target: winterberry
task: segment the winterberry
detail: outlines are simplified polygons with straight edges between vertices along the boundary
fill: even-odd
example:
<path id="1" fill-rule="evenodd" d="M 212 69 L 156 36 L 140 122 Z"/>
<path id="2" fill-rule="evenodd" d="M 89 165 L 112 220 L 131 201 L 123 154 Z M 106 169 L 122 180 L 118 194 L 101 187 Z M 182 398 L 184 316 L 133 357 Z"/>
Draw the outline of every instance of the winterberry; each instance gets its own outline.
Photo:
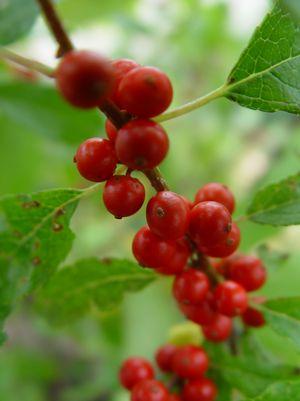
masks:
<path id="1" fill-rule="evenodd" d="M 168 264 L 163 265 L 156 269 L 157 273 L 159 273 L 163 275 L 176 275 L 182 273 L 186 267 L 187 262 L 190 255 L 190 250 L 186 243 L 182 240 L 179 240 L 175 242 L 176 245 L 175 252 L 171 260 L 170 259 Z"/>
<path id="2" fill-rule="evenodd" d="M 165 111 L 169 106 L 173 97 L 173 91 L 171 83 L 167 75 L 158 69 L 153 67 L 140 67 L 132 70 L 125 75 L 118 86 L 118 90 L 116 96 L 116 101 L 119 107 L 138 117 L 146 118 L 150 118 L 158 115 Z"/>
<path id="3" fill-rule="evenodd" d="M 118 159 L 124 164 L 133 169 L 141 170 L 154 168 L 162 162 L 166 155 L 169 147 L 169 142 L 167 134 L 160 125 L 150 120 L 139 119 L 137 120 L 133 120 L 124 125 L 118 132 L 115 144 Z"/>
<path id="4" fill-rule="evenodd" d="M 108 119 L 107 119 L 105 123 L 105 129 L 107 136 L 112 143 L 116 143 L 115 142 L 117 135 L 118 131 L 117 129 L 112 122 Z"/>
<path id="5" fill-rule="evenodd" d="M 131 401 L 169 401 L 169 394 L 165 386 L 161 382 L 154 380 L 144 380 L 135 385 L 132 391 L 131 396 Z"/>
<path id="6" fill-rule="evenodd" d="M 183 389 L 181 397 L 183 401 L 214 401 L 217 395 L 217 389 L 215 385 L 212 381 L 204 377 L 199 379 L 190 381 L 186 383 Z"/>
<path id="7" fill-rule="evenodd" d="M 204 246 L 199 245 L 199 250 L 208 256 L 218 258 L 224 258 L 229 256 L 233 254 L 237 249 L 240 243 L 240 231 L 238 227 L 235 223 L 232 223 L 231 230 L 227 235 L 226 238 L 212 246 Z"/>
<path id="8" fill-rule="evenodd" d="M 227 186 L 219 183 L 208 183 L 199 189 L 195 197 L 195 204 L 206 201 L 214 201 L 223 204 L 228 210 L 232 214 L 234 210 L 235 206 L 235 201 L 234 197 L 232 193 Z"/>
<path id="9" fill-rule="evenodd" d="M 221 342 L 226 340 L 230 335 L 232 331 L 232 319 L 226 316 L 219 314 L 218 313 L 213 321 L 213 322 L 206 326 L 202 326 L 203 333 L 206 339 L 213 342 Z"/>
<path id="10" fill-rule="evenodd" d="M 74 159 L 77 165 L 78 170 L 82 176 L 88 180 L 96 182 L 101 182 L 106 180 L 110 178 L 113 174 L 115 170 L 117 164 L 117 160 L 114 148 L 111 142 L 108 140 L 100 138 L 90 138 L 81 144 L 78 149 Z"/>
<path id="11" fill-rule="evenodd" d="M 145 197 L 145 190 L 143 184 L 139 180 L 128 175 L 123 176 L 119 175 L 115 175 L 107 181 L 103 193 L 103 197 L 104 203 L 108 211 L 113 214 L 116 218 L 120 218 L 132 215 L 138 211 L 142 207 Z"/>
<path id="12" fill-rule="evenodd" d="M 210 247 L 224 240 L 228 235 L 231 230 L 231 216 L 227 209 L 222 204 L 212 201 L 205 202 L 201 202 L 192 208 L 190 220 L 190 233 L 193 238 L 198 244 L 199 246 Z"/>
<path id="13" fill-rule="evenodd" d="M 117 104 L 117 94 L 119 85 L 121 81 L 128 72 L 140 66 L 138 63 L 133 60 L 129 59 L 115 59 L 117 60 L 113 60 L 111 64 L 112 64 L 114 71 L 115 83 L 113 92 L 111 96 L 111 100 Z"/>
<path id="14" fill-rule="evenodd" d="M 152 379 L 154 376 L 154 371 L 150 363 L 146 359 L 138 357 L 131 357 L 123 362 L 119 372 L 119 378 L 122 386 L 130 390 L 138 383 L 147 379 Z"/>
<path id="15" fill-rule="evenodd" d="M 148 224 L 152 232 L 166 239 L 171 239 L 175 240 L 184 236 L 188 228 L 190 215 L 190 209 L 182 197 L 171 191 L 160 191 L 148 202 L 146 215 Z"/>
<path id="16" fill-rule="evenodd" d="M 175 352 L 172 361 L 172 369 L 179 377 L 187 379 L 196 379 L 202 377 L 208 368 L 209 363 L 208 356 L 202 348 L 190 345 L 186 345 L 178 348 Z"/>
<path id="17" fill-rule="evenodd" d="M 214 308 L 213 301 L 213 296 L 209 293 L 205 300 L 198 305 L 189 305 L 181 303 L 177 303 L 179 307 L 182 312 L 187 318 L 195 323 L 202 325 L 207 325 L 212 323 L 216 315 Z"/>
<path id="18" fill-rule="evenodd" d="M 157 350 L 157 351 L 155 356 L 158 367 L 164 372 L 170 372 L 172 369 L 172 361 L 174 354 L 177 349 L 176 345 L 171 344 L 167 344 L 162 346 Z"/>
<path id="19" fill-rule="evenodd" d="M 259 258 L 252 256 L 241 256 L 231 263 L 229 273 L 232 280 L 237 282 L 241 285 L 248 291 L 254 291 L 262 287 L 266 280 L 267 273 L 265 268 L 262 262 Z"/>
<path id="20" fill-rule="evenodd" d="M 247 294 L 245 290 L 242 286 L 237 283 L 233 281 L 225 281 L 217 286 L 214 293 L 215 304 L 219 313 L 227 316 L 232 317 L 243 314 L 246 310 L 248 305 L 248 301 Z"/>
<path id="21" fill-rule="evenodd" d="M 195 305 L 201 303 L 206 297 L 208 293 L 210 286 L 209 280 L 207 276 L 203 272 L 193 269 L 189 269 L 176 277 L 173 284 L 173 293 L 178 302 L 185 304 L 190 304 Z"/>
<path id="22" fill-rule="evenodd" d="M 256 309 L 251 307 L 248 307 L 242 316 L 242 319 L 245 325 L 252 327 L 257 327 L 255 328 L 261 327 L 265 325 L 265 319 L 262 313 Z"/>
<path id="23" fill-rule="evenodd" d="M 169 401 L 181 401 L 181 399 L 179 395 L 175 394 L 170 394 L 168 400 Z"/>
<path id="24" fill-rule="evenodd" d="M 66 54 L 61 61 L 56 71 L 56 80 L 58 88 L 64 98 L 74 106 L 81 108 L 91 108 L 101 106 L 113 90 L 114 84 L 114 71 L 110 62 L 100 55 L 94 52 L 82 50 L 80 51 L 72 51 Z"/>

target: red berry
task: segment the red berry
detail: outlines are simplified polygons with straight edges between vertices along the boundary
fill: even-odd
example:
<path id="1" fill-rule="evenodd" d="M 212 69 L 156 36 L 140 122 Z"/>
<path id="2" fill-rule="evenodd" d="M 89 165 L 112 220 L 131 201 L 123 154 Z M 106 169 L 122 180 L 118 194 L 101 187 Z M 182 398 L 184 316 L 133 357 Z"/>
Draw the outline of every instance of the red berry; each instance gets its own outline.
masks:
<path id="1" fill-rule="evenodd" d="M 162 266 L 156 269 L 157 272 L 164 275 L 176 275 L 182 273 L 186 267 L 187 262 L 190 255 L 190 251 L 187 245 L 184 241 L 176 241 L 176 249 L 172 259 L 171 260 L 170 259 L 168 264 Z"/>
<path id="2" fill-rule="evenodd" d="M 89 51 L 72 51 L 66 54 L 60 63 L 56 71 L 56 80 L 58 88 L 64 98 L 74 106 L 81 108 L 91 108 L 101 106 L 106 99 L 112 92 L 114 84 L 114 72 L 113 68 L 109 62 L 99 54 Z"/>
<path id="3" fill-rule="evenodd" d="M 140 67 L 132 70 L 124 76 L 119 85 L 116 97 L 119 107 L 138 117 L 148 118 L 156 116 L 165 111 L 169 106 L 173 97 L 173 91 L 171 83 L 167 75 L 158 69 L 153 67 Z"/>
<path id="4" fill-rule="evenodd" d="M 112 122 L 108 119 L 107 119 L 105 123 L 105 127 L 106 133 L 109 139 L 112 143 L 114 143 L 116 139 L 118 131 Z"/>
<path id="5" fill-rule="evenodd" d="M 189 379 L 196 379 L 202 377 L 208 368 L 209 361 L 207 355 L 203 349 L 195 346 L 187 345 L 178 348 L 175 352 L 172 361 L 172 369 L 175 374 L 182 378 Z"/>
<path id="6" fill-rule="evenodd" d="M 173 293 L 178 302 L 185 304 L 190 304 L 194 305 L 203 302 L 207 295 L 210 287 L 209 279 L 203 272 L 193 269 L 189 269 L 176 277 L 173 284 Z"/>
<path id="7" fill-rule="evenodd" d="M 155 380 L 145 380 L 138 383 L 133 389 L 131 395 L 131 401 L 169 401 L 169 394 L 167 390 L 164 385 L 160 382 Z"/>
<path id="8" fill-rule="evenodd" d="M 232 223 L 232 228 L 230 232 L 227 237 L 215 245 L 211 246 L 199 246 L 199 250 L 208 256 L 218 258 L 224 258 L 229 256 L 233 254 L 237 249 L 240 243 L 240 231 L 238 227 L 235 223 Z"/>
<path id="9" fill-rule="evenodd" d="M 115 175 L 107 181 L 103 193 L 103 198 L 105 205 L 109 212 L 113 214 L 116 218 L 120 218 L 132 215 L 138 211 L 142 207 L 145 197 L 145 190 L 143 184 L 139 180 L 132 177 L 128 175 L 125 176 Z"/>
<path id="10" fill-rule="evenodd" d="M 157 364 L 162 371 L 165 372 L 170 372 L 172 369 L 172 361 L 174 354 L 177 349 L 176 345 L 170 344 L 166 344 L 158 349 L 156 353 L 156 360 Z"/>
<path id="11" fill-rule="evenodd" d="M 265 268 L 262 262 L 259 258 L 252 256 L 241 256 L 236 260 L 231 263 L 230 268 L 230 277 L 232 280 L 237 282 L 241 285 L 248 291 L 254 291 L 262 287 L 266 280 L 267 273 Z"/>
<path id="12" fill-rule="evenodd" d="M 214 383 L 210 380 L 206 378 L 200 378 L 200 379 L 187 382 L 183 388 L 182 397 L 182 401 L 214 401 L 217 395 L 217 389 Z"/>
<path id="13" fill-rule="evenodd" d="M 242 315 L 242 319 L 245 325 L 252 327 L 257 327 L 255 328 L 261 327 L 265 325 L 265 319 L 262 313 L 254 308 L 248 307 L 244 314 Z"/>
<path id="14" fill-rule="evenodd" d="M 136 358 L 132 357 L 124 361 L 120 369 L 119 374 L 119 378 L 122 386 L 130 390 L 138 383 L 147 379 L 152 379 L 154 376 L 154 371 L 151 365 L 147 360 L 143 358 L 137 357 Z"/>
<path id="15" fill-rule="evenodd" d="M 234 210 L 235 206 L 235 201 L 234 197 L 232 193 L 228 188 L 228 187 L 222 184 L 218 183 L 208 183 L 198 190 L 195 199 L 195 204 L 206 201 L 214 201 L 223 204 L 228 210 L 232 214 Z"/>
<path id="16" fill-rule="evenodd" d="M 217 270 L 218 274 L 219 274 L 226 278 L 229 278 L 230 267 L 232 263 L 232 262 L 240 257 L 238 254 L 235 254 L 225 258 L 218 261 L 212 261 L 211 263 L 213 267 Z M 233 223 L 232 231 L 233 230 L 235 229 L 235 223 Z"/>
<path id="17" fill-rule="evenodd" d="M 167 271 L 176 269 L 180 272 L 182 271 L 186 264 L 188 256 L 186 249 L 182 245 L 175 242 L 176 241 L 165 240 L 152 233 L 148 227 L 142 227 L 137 233 L 134 238 L 132 247 L 134 256 L 141 265 L 156 269 L 163 268 Z"/>
<path id="18" fill-rule="evenodd" d="M 169 147 L 169 142 L 167 134 L 160 125 L 152 121 L 139 119 L 140 120 L 133 120 L 124 125 L 118 132 L 117 138 L 115 143 L 117 156 L 122 163 L 133 169 L 141 170 L 154 168 L 162 162 L 166 155 Z"/>
<path id="19" fill-rule="evenodd" d="M 147 222 L 152 232 L 166 239 L 178 239 L 184 236 L 188 228 L 190 214 L 190 210 L 183 198 L 175 193 L 170 191 L 161 191 L 151 198 L 147 206 Z"/>
<path id="20" fill-rule="evenodd" d="M 140 67 L 140 65 L 134 61 L 129 59 L 117 59 L 111 62 L 114 69 L 115 82 L 113 94 L 111 96 L 111 100 L 116 103 L 117 103 L 117 93 L 119 85 L 121 81 L 127 73 L 135 68 Z"/>
<path id="21" fill-rule="evenodd" d="M 202 328 L 205 338 L 213 342 L 220 342 L 224 341 L 229 338 L 230 335 L 232 331 L 232 319 L 226 316 L 219 314 L 218 313 L 212 323 Z"/>
<path id="22" fill-rule="evenodd" d="M 111 142 L 108 140 L 100 138 L 90 138 L 81 144 L 78 149 L 74 159 L 77 164 L 78 170 L 82 176 L 88 180 L 96 182 L 104 181 L 110 178 L 113 174 L 117 164 L 117 160 L 114 148 Z"/>
<path id="23" fill-rule="evenodd" d="M 190 222 L 190 233 L 193 238 L 198 244 L 200 246 L 207 247 L 211 247 L 224 240 L 228 235 L 231 229 L 231 216 L 227 209 L 222 204 L 211 201 L 201 202 L 192 208 Z"/>
<path id="24" fill-rule="evenodd" d="M 217 309 L 220 313 L 230 317 L 243 314 L 247 308 L 248 304 L 248 300 L 246 291 L 242 286 L 237 283 L 233 281 L 225 281 L 217 286 L 214 294 L 215 302 Z"/>
<path id="25" fill-rule="evenodd" d="M 210 292 L 207 297 L 201 304 L 197 305 L 190 305 L 179 303 L 178 305 L 183 314 L 190 320 L 198 324 L 203 325 L 207 325 L 212 323 L 215 318 L 216 314 L 212 304 L 213 298 Z"/>
<path id="26" fill-rule="evenodd" d="M 169 401 L 181 401 L 181 397 L 180 399 L 179 395 L 175 394 L 170 394 L 168 400 Z"/>

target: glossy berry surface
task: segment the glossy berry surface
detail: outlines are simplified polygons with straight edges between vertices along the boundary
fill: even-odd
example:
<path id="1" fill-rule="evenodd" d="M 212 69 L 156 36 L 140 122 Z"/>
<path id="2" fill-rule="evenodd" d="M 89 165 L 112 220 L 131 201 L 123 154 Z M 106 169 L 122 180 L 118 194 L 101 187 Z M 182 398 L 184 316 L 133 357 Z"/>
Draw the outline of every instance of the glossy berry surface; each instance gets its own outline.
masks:
<path id="1" fill-rule="evenodd" d="M 220 342 L 224 341 L 229 338 L 230 335 L 232 331 L 232 319 L 226 316 L 218 314 L 215 318 L 212 323 L 206 326 L 202 327 L 202 330 L 204 335 L 207 340 L 214 342 Z"/>
<path id="2" fill-rule="evenodd" d="M 152 233 L 148 227 L 142 227 L 137 233 L 134 238 L 132 247 L 134 256 L 141 265 L 144 266 L 156 269 L 164 267 L 166 270 L 174 268 L 174 262 L 181 266 L 176 266 L 181 272 L 184 267 L 188 256 L 185 250 L 183 251 L 175 241 L 165 240 Z M 179 251 L 184 253 L 180 255 L 179 260 L 174 261 Z"/>
<path id="3" fill-rule="evenodd" d="M 209 361 L 207 355 L 203 349 L 199 347 L 188 345 L 177 348 L 175 353 L 173 357 L 172 364 L 172 369 L 179 377 L 187 379 L 196 379 L 201 377 L 205 373 L 208 368 Z"/>
<path id="4" fill-rule="evenodd" d="M 119 107 L 138 117 L 146 118 L 150 118 L 158 115 L 165 111 L 169 106 L 173 97 L 173 91 L 171 83 L 167 75 L 158 69 L 153 67 L 140 67 L 132 70 L 124 76 L 119 85 L 116 97 L 116 101 Z"/>
<path id="5" fill-rule="evenodd" d="M 190 304 L 195 305 L 201 303 L 206 297 L 210 288 L 209 280 L 205 273 L 198 271 L 194 269 L 189 269 L 176 277 L 173 284 L 173 293 L 178 302 L 185 304 Z"/>
<path id="6" fill-rule="evenodd" d="M 256 328 L 261 327 L 265 325 L 265 319 L 262 313 L 256 309 L 254 308 L 249 307 L 244 313 L 242 316 L 242 319 L 245 325 Z"/>
<path id="7" fill-rule="evenodd" d="M 160 191 L 148 202 L 146 215 L 148 224 L 152 232 L 166 239 L 178 239 L 184 236 L 188 228 L 190 215 L 190 209 L 182 197 L 171 191 Z"/>
<path id="8" fill-rule="evenodd" d="M 72 51 L 66 54 L 61 61 L 56 71 L 56 80 L 57 86 L 60 92 L 65 99 L 74 106 L 86 109 L 101 106 L 113 90 L 114 84 L 114 71 L 110 62 L 97 53 L 82 50 L 84 51 Z"/>
<path id="9" fill-rule="evenodd" d="M 168 136 L 162 127 L 158 124 L 149 120 L 140 119 L 138 120 L 133 120 L 124 125 L 118 132 L 117 138 L 115 144 L 117 156 L 121 162 L 130 168 L 140 170 L 153 168 L 159 165 L 165 157 L 168 151 L 169 145 Z"/>
<path id="10" fill-rule="evenodd" d="M 175 394 L 170 394 L 168 400 L 169 401 L 181 401 L 181 399 L 179 395 Z"/>
<path id="11" fill-rule="evenodd" d="M 232 214 L 234 210 L 235 206 L 235 201 L 234 197 L 232 193 L 227 186 L 219 183 L 208 183 L 199 189 L 195 197 L 195 204 L 206 201 L 214 201 L 223 204 L 228 210 Z"/>
<path id="12" fill-rule="evenodd" d="M 116 139 L 118 131 L 112 122 L 108 119 L 106 119 L 105 125 L 105 129 L 107 136 L 112 143 L 114 143 Z"/>
<path id="13" fill-rule="evenodd" d="M 209 295 L 201 304 L 197 305 L 189 305 L 181 303 L 177 304 L 182 312 L 187 318 L 195 323 L 202 325 L 207 325 L 212 323 L 216 315 L 216 313 L 213 307 L 213 299 L 211 294 L 209 294 Z"/>
<path id="14" fill-rule="evenodd" d="M 201 378 L 201 379 L 190 381 L 186 383 L 183 389 L 182 396 L 182 401 L 214 401 L 217 395 L 217 389 L 214 383 L 210 380 L 206 378 Z"/>
<path id="15" fill-rule="evenodd" d="M 145 190 L 143 184 L 139 180 L 132 177 L 128 175 L 123 176 L 115 175 L 106 182 L 103 193 L 103 197 L 104 203 L 108 211 L 113 214 L 116 218 L 120 218 L 132 215 L 138 211 L 142 207 L 145 197 Z"/>
<path id="16" fill-rule="evenodd" d="M 248 301 L 247 294 L 245 290 L 242 286 L 237 283 L 233 281 L 225 281 L 217 286 L 214 293 L 215 304 L 219 313 L 231 317 L 243 314 L 246 310 L 248 305 Z"/>
<path id="17" fill-rule="evenodd" d="M 158 349 L 155 356 L 156 362 L 159 368 L 164 372 L 170 372 L 172 369 L 172 361 L 174 354 L 177 349 L 176 345 L 171 344 L 168 344 L 164 345 Z"/>
<path id="18" fill-rule="evenodd" d="M 258 289 L 263 286 L 266 280 L 267 275 L 266 270 L 262 262 L 259 258 L 252 256 L 242 256 L 233 261 L 230 265 L 230 277 L 232 280 L 237 282 L 241 285 L 248 291 L 254 291 Z"/>
<path id="19" fill-rule="evenodd" d="M 167 390 L 164 385 L 160 382 L 155 380 L 146 380 L 138 383 L 133 389 L 131 395 L 131 401 L 169 401 L 169 394 Z"/>
<path id="20" fill-rule="evenodd" d="M 114 88 L 113 92 L 111 96 L 111 100 L 117 104 L 117 93 L 119 85 L 121 81 L 127 73 L 135 68 L 140 67 L 138 63 L 133 60 L 129 59 L 117 59 L 112 61 L 112 66 L 114 71 L 114 75 L 115 79 Z"/>
<path id="21" fill-rule="evenodd" d="M 197 242 L 199 246 L 205 246 L 210 247 L 221 241 L 225 240 L 231 230 L 231 216 L 227 209 L 222 204 L 211 201 L 201 202 L 192 208 L 190 220 L 190 233 L 193 239 Z"/>
<path id="22" fill-rule="evenodd" d="M 100 138 L 90 138 L 81 144 L 78 149 L 74 159 L 77 165 L 77 168 L 81 175 L 88 180 L 95 182 L 101 182 L 106 180 L 110 178 L 113 174 L 117 164 L 117 160 L 114 148 L 111 142 L 108 140 Z"/>
<path id="23" fill-rule="evenodd" d="M 226 238 L 216 244 L 212 246 L 199 246 L 199 250 L 208 256 L 218 258 L 223 258 L 228 257 L 234 253 L 238 249 L 240 242 L 241 237 L 240 236 L 240 231 L 238 227 L 235 223 L 232 223 L 231 231 L 227 234 Z"/>
<path id="24" fill-rule="evenodd" d="M 152 379 L 154 376 L 154 372 L 152 367 L 150 363 L 144 358 L 137 357 L 135 358 L 129 358 L 123 362 L 119 372 L 119 378 L 122 386 L 130 390 L 139 382 L 148 379 Z"/>
<path id="25" fill-rule="evenodd" d="M 164 275 L 176 275 L 182 273 L 186 267 L 187 262 L 190 255 L 190 251 L 186 243 L 185 242 L 180 240 L 175 242 L 176 245 L 174 254 L 167 264 L 163 265 L 156 269 L 156 272 L 161 274 Z"/>

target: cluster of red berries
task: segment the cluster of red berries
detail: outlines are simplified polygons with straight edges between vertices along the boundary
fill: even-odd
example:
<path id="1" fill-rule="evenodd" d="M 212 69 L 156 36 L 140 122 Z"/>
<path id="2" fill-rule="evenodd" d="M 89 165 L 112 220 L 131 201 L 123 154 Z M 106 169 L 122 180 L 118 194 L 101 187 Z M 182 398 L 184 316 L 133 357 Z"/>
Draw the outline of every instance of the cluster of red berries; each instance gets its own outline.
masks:
<path id="1" fill-rule="evenodd" d="M 169 380 L 169 388 L 166 387 L 161 380 L 156 380 L 154 370 L 150 362 L 143 358 L 130 358 L 124 361 L 120 370 L 119 376 L 122 386 L 131 391 L 131 401 L 213 401 L 217 394 L 217 389 L 214 383 L 209 379 L 204 376 L 209 366 L 209 358 L 203 348 L 191 345 L 177 346 L 170 344 L 166 344 L 158 349 L 156 353 L 156 362 L 162 373 L 172 375 L 172 380 Z"/>

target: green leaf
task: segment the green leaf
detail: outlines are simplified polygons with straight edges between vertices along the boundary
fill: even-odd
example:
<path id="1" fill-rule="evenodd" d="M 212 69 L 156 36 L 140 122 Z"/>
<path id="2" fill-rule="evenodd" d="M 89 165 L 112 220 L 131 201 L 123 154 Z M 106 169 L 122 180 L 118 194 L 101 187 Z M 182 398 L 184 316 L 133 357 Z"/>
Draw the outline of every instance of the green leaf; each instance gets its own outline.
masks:
<path id="1" fill-rule="evenodd" d="M 270 270 L 274 270 L 274 271 L 283 267 L 287 264 L 288 261 L 290 256 L 289 253 L 288 253 L 274 249 L 265 244 L 261 244 L 256 250 L 256 252 L 259 257 L 264 263 L 265 266 Z"/>
<path id="2" fill-rule="evenodd" d="M 0 108 L 1 112 L 14 121 L 49 138 L 59 139 L 71 143 L 77 144 L 82 140 L 97 135 L 101 134 L 101 122 L 103 125 L 103 119 L 97 111 L 84 111 L 76 109 L 70 106 L 60 97 L 55 88 L 49 86 L 26 83 L 14 82 L 2 82 L 0 85 Z"/>
<path id="3" fill-rule="evenodd" d="M 259 307 L 263 312 L 267 322 L 274 331 L 281 336 L 289 338 L 300 350 L 300 335 L 299 337 L 300 329 L 300 297 L 290 297 L 288 298 L 281 298 L 270 300 L 265 303 Z"/>
<path id="4" fill-rule="evenodd" d="M 39 311 L 47 316 L 55 324 L 62 325 L 76 320 L 91 311 L 103 316 L 108 312 L 113 311 L 121 301 L 125 293 L 138 291 L 150 283 L 155 279 L 155 275 L 150 271 L 143 269 L 135 263 L 130 261 L 114 259 L 108 260 L 99 260 L 94 258 L 77 261 L 73 266 L 68 266 L 61 270 L 38 292 L 37 305 Z"/>
<path id="5" fill-rule="evenodd" d="M 27 34 L 32 27 L 38 15 L 38 8 L 35 0 L 6 0 L 0 2 L 0 44 L 5 45 L 9 44 L 13 42 Z"/>
<path id="6" fill-rule="evenodd" d="M 272 384 L 271 386 L 266 389 L 263 393 L 258 396 L 254 398 L 248 398 L 243 401 L 295 401 L 299 399 L 300 389 L 300 383 L 299 379 L 294 381 L 284 381 Z"/>
<path id="7" fill-rule="evenodd" d="M 255 196 L 247 212 L 247 217 L 252 221 L 263 224 L 269 224 L 275 226 L 282 226 L 300 224 L 300 175 L 299 173 L 279 182 L 268 186 L 259 191 Z"/>
<path id="8" fill-rule="evenodd" d="M 257 109 L 268 112 L 283 111 L 299 114 L 300 112 L 300 19 L 294 17 L 295 15 L 287 4 L 287 0 L 279 0 L 276 4 L 273 9 L 266 17 L 262 23 L 257 29 L 244 52 L 231 73 L 228 79 L 228 90 L 226 95 L 229 99 L 237 102 L 241 105 L 253 109 Z"/>
<path id="9" fill-rule="evenodd" d="M 0 198 L 0 323 L 9 313 L 11 308 L 18 298 L 48 281 L 51 276 L 70 251 L 74 236 L 69 227 L 70 220 L 76 208 L 78 201 L 89 191 L 82 191 L 70 189 L 60 189 L 56 190 L 45 191 L 27 195 L 10 195 Z"/>
<path id="10" fill-rule="evenodd" d="M 227 346 L 223 345 L 209 344 L 205 345 L 210 355 L 212 368 L 220 373 L 223 379 L 235 389 L 247 396 L 253 397 L 259 394 L 268 386 L 275 381 L 295 377 L 294 368 L 282 365 L 263 349 L 260 343 L 252 336 L 248 335 L 238 339 L 238 355 L 232 355 Z"/>

